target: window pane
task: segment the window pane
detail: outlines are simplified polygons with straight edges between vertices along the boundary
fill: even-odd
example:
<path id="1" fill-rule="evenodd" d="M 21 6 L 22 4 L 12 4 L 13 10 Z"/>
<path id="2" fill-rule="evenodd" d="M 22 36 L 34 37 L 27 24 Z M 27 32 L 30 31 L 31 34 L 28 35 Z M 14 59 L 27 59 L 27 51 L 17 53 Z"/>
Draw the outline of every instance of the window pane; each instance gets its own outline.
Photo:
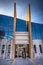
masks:
<path id="1" fill-rule="evenodd" d="M 2 55 L 4 53 L 5 45 L 2 45 Z"/>
<path id="2" fill-rule="evenodd" d="M 39 45 L 40 51 L 41 54 L 42 52 L 42 47 L 43 46 Z"/>
<path id="3" fill-rule="evenodd" d="M 10 49 L 11 45 L 9 45 L 8 48 L 8 53 L 10 53 Z"/>
<path id="4" fill-rule="evenodd" d="M 34 45 L 34 49 L 35 53 L 37 53 L 36 46 L 37 45 Z"/>

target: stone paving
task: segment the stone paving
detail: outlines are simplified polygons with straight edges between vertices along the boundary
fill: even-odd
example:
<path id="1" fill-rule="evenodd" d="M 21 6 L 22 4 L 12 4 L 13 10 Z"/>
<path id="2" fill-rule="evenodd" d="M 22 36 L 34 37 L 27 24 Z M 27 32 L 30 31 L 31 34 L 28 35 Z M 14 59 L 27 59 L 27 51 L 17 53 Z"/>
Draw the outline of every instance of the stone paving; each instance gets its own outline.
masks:
<path id="1" fill-rule="evenodd" d="M 29 58 L 25 58 L 19 57 L 20 58 L 15 58 L 13 63 L 12 64 L 12 60 L 8 60 L 2 59 L 4 60 L 0 59 L 0 65 L 34 65 L 38 64 L 39 65 L 43 65 L 43 59 L 35 59 L 34 62 L 30 59 Z"/>
<path id="2" fill-rule="evenodd" d="M 13 65 L 35 65 L 35 63 L 31 60 L 28 58 L 16 58 L 14 61 Z"/>
<path id="3" fill-rule="evenodd" d="M 40 59 L 36 59 L 35 62 L 39 65 L 43 65 L 43 58 L 38 58 Z"/>
<path id="4" fill-rule="evenodd" d="M 0 59 L 0 65 L 11 65 L 12 61 L 10 60 Z"/>

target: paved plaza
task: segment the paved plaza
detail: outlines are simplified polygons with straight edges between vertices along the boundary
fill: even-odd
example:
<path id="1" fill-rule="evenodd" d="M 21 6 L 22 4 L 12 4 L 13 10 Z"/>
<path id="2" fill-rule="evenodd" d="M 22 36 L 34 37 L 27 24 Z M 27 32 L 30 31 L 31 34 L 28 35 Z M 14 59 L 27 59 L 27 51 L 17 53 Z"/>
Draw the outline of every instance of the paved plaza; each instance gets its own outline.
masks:
<path id="1" fill-rule="evenodd" d="M 16 58 L 13 64 L 14 65 L 35 65 L 33 61 L 28 58 L 24 59 L 26 58 Z"/>
<path id="2" fill-rule="evenodd" d="M 4 60 L 0 59 L 0 65 L 34 65 L 38 64 L 39 65 L 43 65 L 43 59 L 38 59 L 33 62 L 31 59 L 27 58 L 23 58 L 19 57 L 21 58 L 15 58 L 15 61 L 14 59 L 13 64 L 11 60 Z"/>

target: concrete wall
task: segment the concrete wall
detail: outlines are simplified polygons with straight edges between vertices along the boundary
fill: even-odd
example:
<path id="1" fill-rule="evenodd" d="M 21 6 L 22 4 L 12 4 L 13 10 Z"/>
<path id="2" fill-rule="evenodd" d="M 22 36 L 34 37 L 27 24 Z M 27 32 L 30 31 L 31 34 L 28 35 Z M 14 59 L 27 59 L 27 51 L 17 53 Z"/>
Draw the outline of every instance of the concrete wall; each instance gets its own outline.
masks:
<path id="1" fill-rule="evenodd" d="M 1 43 L 0 44 L 1 44 L 0 49 L 0 58 L 3 59 L 10 59 L 11 57 L 11 48 L 10 51 L 10 55 L 8 57 L 8 46 L 11 45 L 12 41 L 11 43 L 12 40 L 8 39 L 2 39 Z M 4 52 L 2 55 L 2 45 L 5 45 Z"/>
<path id="2" fill-rule="evenodd" d="M 12 51 L 12 45 L 10 51 L 10 55 L 8 57 L 8 47 L 9 43 L 11 46 L 13 42 L 13 39 L 2 39 L 0 43 L 0 58 L 5 59 L 11 59 Z M 42 51 L 43 49 L 43 40 L 42 40 L 36 39 L 38 40 L 33 40 L 33 53 L 35 58 L 37 58 L 38 56 L 38 58 L 43 56 L 43 53 L 40 53 L 39 45 L 42 45 Z M 26 33 L 27 32 L 22 33 L 24 32 L 20 33 L 22 32 L 17 32 L 16 35 L 16 44 L 29 44 L 28 39 L 29 41 L 28 36 L 28 32 Z M 2 50 L 2 45 L 4 44 L 5 45 L 4 54 L 1 54 Z M 36 47 L 37 53 L 35 53 L 34 49 L 34 45 L 36 45 Z"/>
<path id="3" fill-rule="evenodd" d="M 28 35 L 29 35 L 28 32 L 21 32 L 23 33 L 19 32 L 16 32 L 15 36 L 16 34 L 15 40 L 16 38 L 16 44 L 29 44 L 29 43 L 28 40 L 29 42 Z"/>
<path id="4" fill-rule="evenodd" d="M 36 39 L 38 40 L 33 40 L 33 46 L 36 45 L 36 49 L 37 53 L 34 52 L 34 57 L 36 58 L 43 57 L 43 53 L 39 53 L 41 52 L 40 51 L 39 45 L 41 45 L 42 47 L 42 52 L 43 52 L 43 48 L 42 40 Z"/>

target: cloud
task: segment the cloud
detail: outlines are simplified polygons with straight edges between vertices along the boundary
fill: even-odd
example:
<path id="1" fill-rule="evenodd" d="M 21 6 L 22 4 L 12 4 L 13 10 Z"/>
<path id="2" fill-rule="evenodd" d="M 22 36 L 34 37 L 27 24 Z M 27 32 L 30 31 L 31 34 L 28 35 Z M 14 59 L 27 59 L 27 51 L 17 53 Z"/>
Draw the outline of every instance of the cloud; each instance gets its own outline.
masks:
<path id="1" fill-rule="evenodd" d="M 43 3 L 42 5 L 43 1 L 41 0 L 0 0 L 0 14 L 2 14 L 14 17 L 14 2 L 16 2 L 17 7 L 16 5 L 17 9 L 17 18 L 19 18 L 25 20 L 27 10 L 29 2 L 31 6 L 31 19 L 32 17 L 31 21 L 33 21 L 37 22 L 35 21 L 40 22 L 43 21 L 43 17 L 42 19 L 43 15 L 43 5 L 42 7 Z M 40 19 L 39 20 L 39 18 L 40 18 Z M 42 23 L 43 23 L 43 22 L 42 22 Z"/>

